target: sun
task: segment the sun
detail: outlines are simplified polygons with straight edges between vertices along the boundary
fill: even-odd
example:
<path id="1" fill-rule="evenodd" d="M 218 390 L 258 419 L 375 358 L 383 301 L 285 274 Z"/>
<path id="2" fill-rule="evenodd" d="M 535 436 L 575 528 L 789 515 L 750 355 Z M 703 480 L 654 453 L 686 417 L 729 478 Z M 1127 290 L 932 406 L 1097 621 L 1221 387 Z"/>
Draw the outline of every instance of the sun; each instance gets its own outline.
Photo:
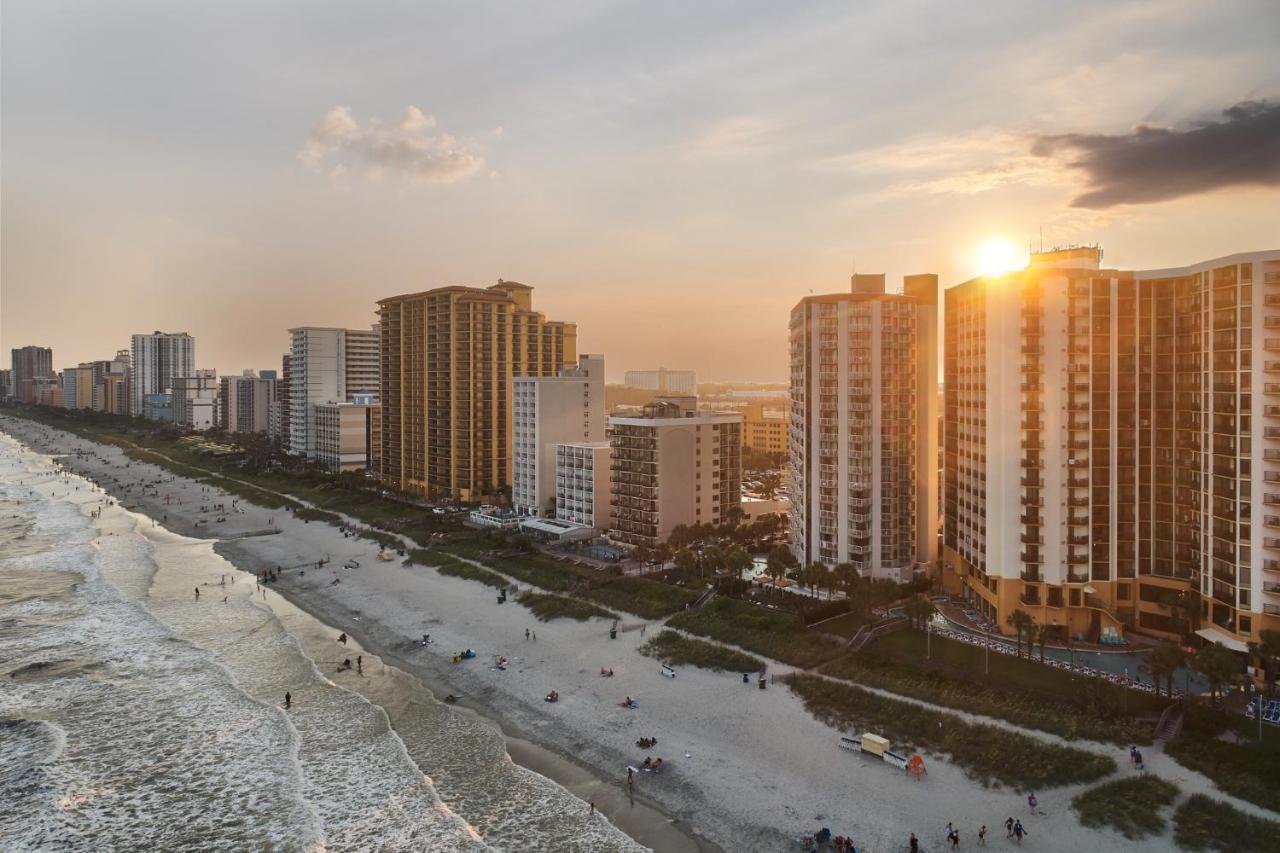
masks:
<path id="1" fill-rule="evenodd" d="M 980 248 L 978 252 L 978 263 L 980 274 L 986 276 L 998 276 L 1024 267 L 1026 262 L 1012 242 L 1004 238 L 997 237 L 988 240 Z"/>

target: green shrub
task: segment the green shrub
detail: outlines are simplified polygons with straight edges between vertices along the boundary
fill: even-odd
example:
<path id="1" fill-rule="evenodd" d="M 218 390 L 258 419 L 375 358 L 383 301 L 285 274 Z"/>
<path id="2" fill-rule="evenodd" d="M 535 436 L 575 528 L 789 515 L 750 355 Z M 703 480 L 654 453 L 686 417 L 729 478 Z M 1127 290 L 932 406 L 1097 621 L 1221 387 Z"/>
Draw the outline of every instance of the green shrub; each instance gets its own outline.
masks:
<path id="1" fill-rule="evenodd" d="M 446 544 L 442 549 L 462 557 L 482 562 L 496 570 L 530 585 L 554 592 L 565 592 L 577 584 L 583 576 L 581 571 L 544 554 L 506 551 L 490 555 L 479 541 Z"/>
<path id="2" fill-rule="evenodd" d="M 588 602 L 573 598 L 543 593 L 528 592 L 521 595 L 518 601 L 530 609 L 539 621 L 548 621 L 558 618 L 568 618 L 583 622 L 592 618 L 618 619 L 616 614 Z"/>
<path id="3" fill-rule="evenodd" d="M 753 652 L 800 667 L 814 666 L 843 652 L 843 644 L 806 629 L 796 613 L 777 611 L 758 605 L 730 598 L 717 598 L 703 608 L 680 613 L 668 620 L 670 626 L 744 648 Z"/>
<path id="4" fill-rule="evenodd" d="M 814 716 L 845 731 L 858 732 L 869 729 L 890 739 L 896 752 L 920 749 L 949 756 L 951 761 L 984 785 L 1001 784 L 1024 790 L 1043 789 L 1098 780 L 1115 771 L 1116 763 L 1109 757 L 1041 741 L 1032 737 L 983 724 L 970 723 L 960 718 L 911 703 L 881 697 L 853 685 L 810 674 L 798 673 L 790 684 Z"/>
<path id="5" fill-rule="evenodd" d="M 1072 799 L 1072 807 L 1078 814 L 1082 824 L 1089 827 L 1110 827 L 1120 832 L 1127 838 L 1134 840 L 1163 833 L 1167 824 L 1160 810 L 1174 801 L 1179 793 L 1178 786 L 1147 773 L 1102 784 L 1089 789 Z"/>
<path id="6" fill-rule="evenodd" d="M 1193 851 L 1216 851 L 1220 853 L 1280 853 L 1280 822 L 1263 819 L 1245 813 L 1224 802 L 1218 801 L 1202 794 L 1194 794 L 1178 808 L 1174 816 L 1175 830 L 1175 842 L 1182 848 Z"/>
<path id="7" fill-rule="evenodd" d="M 686 637 L 674 631 L 664 630 L 639 648 L 640 653 L 660 660 L 672 666 L 687 664 L 711 670 L 749 673 L 763 671 L 766 665 L 764 661 L 736 650 L 705 641 Z"/>

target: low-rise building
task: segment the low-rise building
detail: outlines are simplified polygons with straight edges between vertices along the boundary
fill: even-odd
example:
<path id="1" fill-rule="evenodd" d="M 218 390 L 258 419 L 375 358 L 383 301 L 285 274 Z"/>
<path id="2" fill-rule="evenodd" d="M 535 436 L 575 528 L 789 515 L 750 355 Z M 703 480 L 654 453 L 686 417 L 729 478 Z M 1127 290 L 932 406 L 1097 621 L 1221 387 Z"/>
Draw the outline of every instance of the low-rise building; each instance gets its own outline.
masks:
<path id="1" fill-rule="evenodd" d="M 558 444 L 555 449 L 555 518 L 603 531 L 611 529 L 613 520 L 611 502 L 611 447 L 608 441 L 594 442 L 574 442 Z"/>
<path id="2" fill-rule="evenodd" d="M 661 397 L 643 409 L 639 416 L 610 417 L 613 527 L 609 536 L 619 542 L 652 546 L 668 538 L 674 528 L 681 525 L 718 524 L 728 519 L 728 510 L 739 506 L 741 479 L 741 413 L 698 411 L 696 397 Z"/>
<path id="3" fill-rule="evenodd" d="M 173 395 L 169 393 L 145 394 L 142 399 L 142 409 L 140 413 L 143 417 L 154 420 L 172 422 L 174 421 L 174 414 Z"/>
<path id="4" fill-rule="evenodd" d="M 379 408 L 376 403 L 369 402 L 313 403 L 315 434 L 315 461 L 327 470 L 335 473 L 345 471 L 362 471 L 369 467 L 370 456 L 376 456 L 376 452 L 371 448 L 372 438 L 371 414 Z"/>

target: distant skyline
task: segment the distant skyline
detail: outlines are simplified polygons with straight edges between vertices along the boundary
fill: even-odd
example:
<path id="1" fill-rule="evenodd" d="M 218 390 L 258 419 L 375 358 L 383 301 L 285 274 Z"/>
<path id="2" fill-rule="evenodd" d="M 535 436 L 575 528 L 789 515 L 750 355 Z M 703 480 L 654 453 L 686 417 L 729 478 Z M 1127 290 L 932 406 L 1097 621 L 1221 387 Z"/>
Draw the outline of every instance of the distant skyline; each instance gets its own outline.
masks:
<path id="1" fill-rule="evenodd" d="M 632 368 L 695 369 L 701 382 L 785 380 L 789 310 L 804 295 L 847 290 L 850 272 L 885 272 L 891 290 L 909 273 L 935 272 L 946 287 L 978 275 L 983 243 L 1102 243 L 1107 267 L 1162 268 L 1277 246 L 1280 199 L 1280 19 L 1273 0 L 956 4 L 942 2 L 577 4 L 48 3 L 14 0 L 0 7 L 0 352 L 30 344 L 53 347 L 55 369 L 110 356 L 142 331 L 187 331 L 196 337 L 197 365 L 237 374 L 244 368 L 277 369 L 292 326 L 369 327 L 379 298 L 451 284 L 486 286 L 503 277 L 535 286 L 535 306 L 550 318 L 578 323 L 580 352 L 604 353 L 610 382 Z"/>

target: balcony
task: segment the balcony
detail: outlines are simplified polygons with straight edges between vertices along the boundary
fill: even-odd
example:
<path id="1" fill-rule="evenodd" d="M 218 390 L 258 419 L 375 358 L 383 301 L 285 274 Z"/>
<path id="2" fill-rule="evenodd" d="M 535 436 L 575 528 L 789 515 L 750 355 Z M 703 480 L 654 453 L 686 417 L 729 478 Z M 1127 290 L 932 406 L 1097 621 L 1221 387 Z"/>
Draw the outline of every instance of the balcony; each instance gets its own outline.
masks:
<path id="1" fill-rule="evenodd" d="M 1264 581 L 1263 586 L 1264 592 L 1274 595 L 1280 595 L 1280 582 L 1268 581 Z"/>
<path id="2" fill-rule="evenodd" d="M 1019 349 L 1022 355 L 1041 356 L 1044 352 L 1043 346 L 1037 345 L 1024 345 Z M 1277 340 L 1275 349 L 1280 350 L 1280 340 Z"/>
<path id="3" fill-rule="evenodd" d="M 1280 338 L 1269 338 L 1264 340 L 1263 348 L 1267 351 L 1280 351 Z"/>
<path id="4" fill-rule="evenodd" d="M 1068 507 L 1087 508 L 1090 504 L 1089 497 L 1069 497 L 1066 502 Z"/>
<path id="5" fill-rule="evenodd" d="M 1043 479 L 1037 475 L 1033 475 L 1031 476 L 1024 476 L 1019 480 L 1023 488 L 1042 488 L 1044 484 Z"/>
<path id="6" fill-rule="evenodd" d="M 1020 468 L 1037 469 L 1043 466 L 1043 461 L 1037 458 L 1033 459 L 1024 457 L 1020 461 Z"/>
<path id="7" fill-rule="evenodd" d="M 1023 563 L 1038 565 L 1042 563 L 1042 559 L 1038 552 L 1031 552 L 1023 551 L 1020 556 Z"/>
<path id="8" fill-rule="evenodd" d="M 1020 516 L 1020 523 L 1025 526 L 1038 526 L 1042 524 L 1041 517 L 1037 514 L 1024 514 Z"/>
<path id="9" fill-rule="evenodd" d="M 1020 579 L 1024 581 L 1024 582 L 1035 583 L 1043 582 L 1043 578 L 1038 569 L 1024 569 L 1020 574 Z"/>
<path id="10" fill-rule="evenodd" d="M 1021 543 L 1031 545 L 1043 545 L 1044 541 L 1042 536 L 1032 535 L 1027 535 L 1023 534 L 1020 538 Z"/>
<path id="11" fill-rule="evenodd" d="M 1089 561 L 1089 554 L 1069 554 L 1066 558 L 1066 563 L 1069 565 L 1087 565 Z"/>
<path id="12" fill-rule="evenodd" d="M 1280 550 L 1280 538 L 1272 537 L 1264 537 L 1263 542 L 1263 546 L 1266 548 L 1276 550 Z"/>

